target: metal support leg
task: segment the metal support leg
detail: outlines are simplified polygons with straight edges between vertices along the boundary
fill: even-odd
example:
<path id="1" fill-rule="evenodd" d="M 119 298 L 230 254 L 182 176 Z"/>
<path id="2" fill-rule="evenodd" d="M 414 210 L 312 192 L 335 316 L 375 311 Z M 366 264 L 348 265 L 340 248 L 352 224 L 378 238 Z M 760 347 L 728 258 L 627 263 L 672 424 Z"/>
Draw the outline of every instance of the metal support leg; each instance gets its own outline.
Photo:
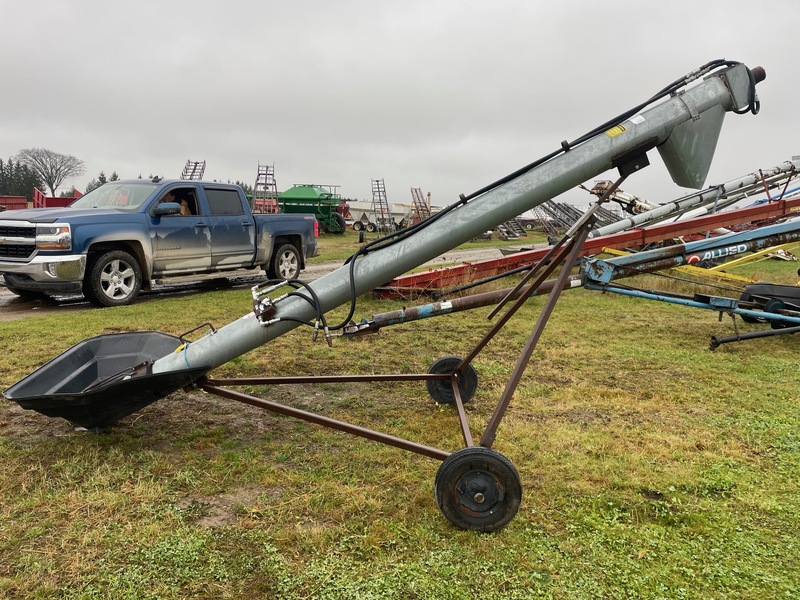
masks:
<path id="1" fill-rule="evenodd" d="M 467 419 L 458 384 L 458 374 L 457 372 L 453 374 L 451 379 L 455 404 L 457 411 L 462 433 L 466 447 L 471 447 L 475 445 L 469 428 Z"/>
<path id="2" fill-rule="evenodd" d="M 261 408 L 272 412 L 289 416 L 361 437 L 406 450 L 435 459 L 444 460 L 451 454 L 442 450 L 419 444 L 400 438 L 306 411 L 298 409 L 220 387 L 212 380 L 203 380 L 198 381 L 197 386 L 205 391 L 223 397 Z"/>
<path id="3" fill-rule="evenodd" d="M 504 326 L 513 315 L 529 298 L 531 292 L 539 287 L 546 279 L 558 266 L 573 246 L 574 240 L 566 244 L 560 251 L 555 253 L 549 263 L 535 280 L 534 282 L 529 285 L 512 306 L 492 327 L 476 345 L 473 349 L 462 361 L 456 370 L 460 370 L 472 362 L 479 353 Z"/>
<path id="4" fill-rule="evenodd" d="M 518 360 L 510 378 L 488 424 L 485 432 L 480 442 L 481 447 L 491 448 L 496 436 L 497 429 L 504 415 L 547 322 L 564 287 L 568 281 L 571 270 L 578 260 L 580 250 L 587 237 L 592 223 L 588 223 L 579 230 L 571 245 L 571 251 L 564 265 L 553 290 L 550 294 L 535 324 L 531 334 Z"/>

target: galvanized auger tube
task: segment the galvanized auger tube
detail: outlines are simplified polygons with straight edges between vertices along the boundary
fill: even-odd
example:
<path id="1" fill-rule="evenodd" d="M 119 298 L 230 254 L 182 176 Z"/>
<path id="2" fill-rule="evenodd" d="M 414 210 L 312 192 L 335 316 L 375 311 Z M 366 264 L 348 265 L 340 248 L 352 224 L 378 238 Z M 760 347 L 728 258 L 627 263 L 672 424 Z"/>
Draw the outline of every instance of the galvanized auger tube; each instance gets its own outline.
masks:
<path id="1" fill-rule="evenodd" d="M 763 192 L 765 188 L 770 190 L 782 185 L 797 175 L 800 165 L 800 157 L 793 157 L 792 161 L 787 161 L 771 169 L 761 170 L 710 188 L 687 195 L 674 201 L 663 204 L 658 207 L 593 230 L 589 234 L 590 239 L 612 234 L 649 223 L 662 221 L 677 216 L 684 218 L 697 211 L 694 216 L 711 212 L 709 205 L 724 197 L 724 205 L 717 208 L 725 208 L 751 195 Z"/>
<path id="2" fill-rule="evenodd" d="M 677 184 L 700 188 L 705 180 L 725 111 L 746 111 L 755 99 L 754 85 L 766 76 L 759 66 L 751 72 L 743 64 L 734 64 L 708 77 L 701 83 L 675 94 L 669 99 L 616 125 L 536 167 L 464 204 L 405 239 L 358 259 L 353 268 L 353 288 L 357 294 L 365 293 L 500 224 L 612 168 L 625 168 L 656 146 Z M 196 367 L 210 369 L 223 364 L 297 327 L 298 322 L 281 319 L 313 320 L 317 313 L 308 302 L 295 296 L 277 302 L 269 326 L 264 326 L 252 313 L 192 343 L 183 352 L 162 357 L 153 364 L 153 373 Z M 326 312 L 351 301 L 351 272 L 348 264 L 309 284 L 319 299 L 321 311 Z"/>
<path id="3" fill-rule="evenodd" d="M 571 143 L 563 142 L 560 150 L 475 193 L 411 229 L 398 233 L 391 243 L 379 242 L 376 249 L 310 284 L 301 293 L 315 302 L 291 294 L 277 299 L 267 298 L 269 291 L 254 291 L 254 311 L 174 352 L 183 339 L 157 332 L 103 335 L 83 341 L 4 391 L 4 395 L 22 406 L 87 427 L 103 427 L 203 377 L 205 373 L 298 327 L 301 322 L 314 322 L 321 315 L 500 224 L 614 167 L 627 175 L 647 165 L 646 151 L 657 147 L 675 182 L 684 187 L 700 188 L 705 180 L 725 112 L 758 112 L 755 85 L 766 77 L 762 68 L 749 69 L 741 63 L 721 60 L 710 62 L 668 86 L 651 99 Z"/>

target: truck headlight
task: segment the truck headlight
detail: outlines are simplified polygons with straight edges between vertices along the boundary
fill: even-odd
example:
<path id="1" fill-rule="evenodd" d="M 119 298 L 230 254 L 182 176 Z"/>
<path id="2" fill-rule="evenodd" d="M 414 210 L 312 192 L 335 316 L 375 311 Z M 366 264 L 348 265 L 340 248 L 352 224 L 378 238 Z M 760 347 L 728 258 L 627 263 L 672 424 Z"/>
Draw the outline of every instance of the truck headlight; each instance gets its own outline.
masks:
<path id="1" fill-rule="evenodd" d="M 69 250 L 71 247 L 71 230 L 68 224 L 62 225 L 37 225 L 36 232 L 36 248 L 42 250 Z"/>

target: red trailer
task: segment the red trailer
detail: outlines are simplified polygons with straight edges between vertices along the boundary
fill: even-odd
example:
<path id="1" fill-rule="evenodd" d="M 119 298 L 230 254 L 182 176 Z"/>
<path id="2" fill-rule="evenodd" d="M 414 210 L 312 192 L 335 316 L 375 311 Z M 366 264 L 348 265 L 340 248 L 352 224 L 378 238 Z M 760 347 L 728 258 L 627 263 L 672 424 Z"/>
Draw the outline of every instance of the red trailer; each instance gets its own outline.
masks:
<path id="1" fill-rule="evenodd" d="M 34 188 L 33 203 L 33 208 L 41 208 L 64 207 L 68 206 L 75 200 L 83 195 L 79 190 L 73 188 L 69 197 L 49 197 L 47 196 L 37 188 Z"/>
<path id="2" fill-rule="evenodd" d="M 0 210 L 9 210 L 24 209 L 28 207 L 27 197 L 23 196 L 0 196 Z"/>

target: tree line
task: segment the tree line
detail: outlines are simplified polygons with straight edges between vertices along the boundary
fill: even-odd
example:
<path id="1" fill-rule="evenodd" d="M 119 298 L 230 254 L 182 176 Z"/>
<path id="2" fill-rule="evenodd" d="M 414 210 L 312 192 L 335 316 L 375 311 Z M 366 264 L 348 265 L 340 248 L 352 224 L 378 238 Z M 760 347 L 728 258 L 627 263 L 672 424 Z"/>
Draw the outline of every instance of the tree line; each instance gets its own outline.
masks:
<path id="1" fill-rule="evenodd" d="M 40 188 L 44 187 L 43 182 L 37 173 L 32 170 L 26 165 L 9 158 L 6 162 L 0 159 L 0 196 L 25 196 L 29 202 L 33 202 L 33 192 L 34 188 Z"/>
<path id="2" fill-rule="evenodd" d="M 85 162 L 71 155 L 61 154 L 44 148 L 30 148 L 22 150 L 4 163 L 0 159 L 0 195 L 24 196 L 31 202 L 34 188 L 49 188 L 51 196 L 56 196 L 56 191 L 67 178 L 80 176 L 85 173 Z M 117 181 L 119 177 L 115 170 L 108 178 L 102 170 L 98 176 L 90 181 L 85 190 L 85 194 L 110 181 Z M 253 194 L 253 186 L 236 180 L 236 184 L 243 188 L 246 194 Z"/>
<path id="3" fill-rule="evenodd" d="M 4 163 L 0 159 L 0 195 L 13 195 L 24 196 L 31 202 L 34 188 L 49 188 L 51 196 L 55 196 L 56 190 L 67 178 L 82 175 L 85 170 L 84 162 L 74 156 L 57 153 L 47 149 L 37 148 L 31 148 L 22 150 Z"/>

